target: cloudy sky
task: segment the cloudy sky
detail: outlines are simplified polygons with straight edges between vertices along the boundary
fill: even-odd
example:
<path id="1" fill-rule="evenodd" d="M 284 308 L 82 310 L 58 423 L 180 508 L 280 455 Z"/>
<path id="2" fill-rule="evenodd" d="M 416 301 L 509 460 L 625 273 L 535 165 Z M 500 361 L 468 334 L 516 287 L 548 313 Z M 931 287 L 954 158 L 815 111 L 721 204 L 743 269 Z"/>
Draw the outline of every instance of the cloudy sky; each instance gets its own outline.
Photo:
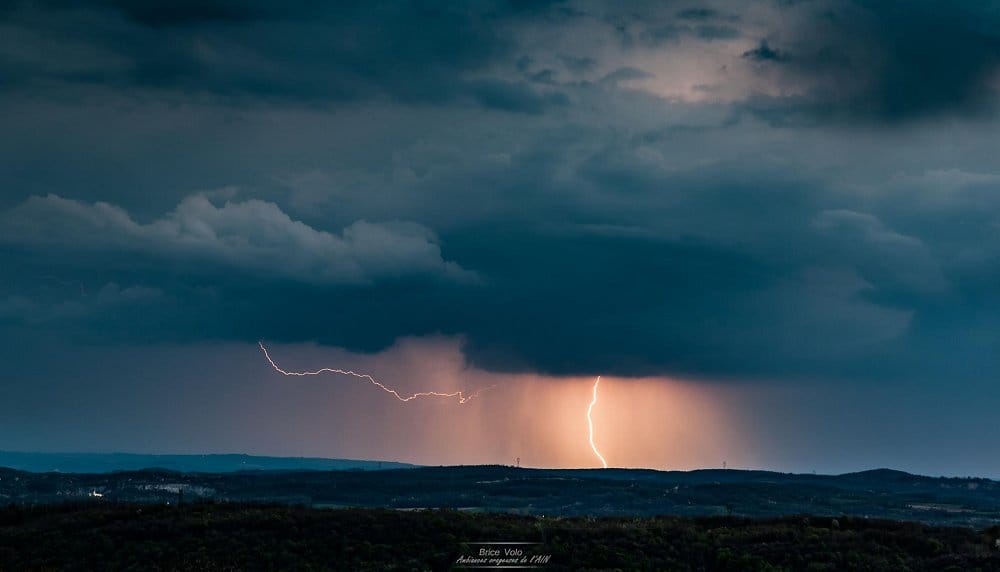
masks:
<path id="1" fill-rule="evenodd" d="M 239 452 L 397 459 L 421 463 L 513 462 L 542 466 L 593 466 L 584 416 L 594 375 L 605 375 L 595 435 L 611 465 L 671 468 L 728 465 L 794 470 L 844 471 L 886 466 L 928 473 L 999 476 L 1000 338 L 1000 3 L 988 2 L 837 0 L 362 2 L 35 0 L 2 3 L 0 17 L 0 449 L 57 451 Z M 430 400 L 402 404 L 356 379 L 332 376 L 290 380 L 271 369 L 255 345 L 260 339 L 286 369 L 334 367 L 370 372 L 403 391 L 493 388 L 469 404 Z"/>

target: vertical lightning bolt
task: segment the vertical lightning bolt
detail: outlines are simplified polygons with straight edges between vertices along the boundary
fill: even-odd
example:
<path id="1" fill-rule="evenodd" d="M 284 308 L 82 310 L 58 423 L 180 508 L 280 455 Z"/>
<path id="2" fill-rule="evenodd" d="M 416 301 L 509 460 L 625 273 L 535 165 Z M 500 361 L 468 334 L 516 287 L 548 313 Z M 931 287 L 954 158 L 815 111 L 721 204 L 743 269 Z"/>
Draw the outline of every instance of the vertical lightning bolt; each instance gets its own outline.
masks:
<path id="1" fill-rule="evenodd" d="M 396 390 L 385 385 L 370 375 L 347 370 L 332 368 L 323 368 L 313 371 L 288 371 L 283 369 L 273 360 L 263 342 L 259 340 L 258 344 L 265 357 L 274 370 L 286 376 L 314 376 L 329 373 L 355 377 L 366 380 L 373 385 L 392 395 L 401 402 L 408 402 L 421 397 L 457 398 L 459 404 L 463 404 L 479 396 L 482 392 L 492 389 L 495 385 L 480 389 L 466 396 L 462 391 L 446 393 L 433 391 L 416 392 L 407 396 L 402 395 Z"/>
<path id="2" fill-rule="evenodd" d="M 592 399 L 587 410 L 587 416 L 589 432 L 589 443 L 594 453 L 600 460 L 604 468 L 608 468 L 608 464 L 597 448 L 594 442 L 594 432 L 592 416 L 592 411 L 597 401 L 597 396 L 598 386 L 601 378 L 598 376 L 593 386 L 592 395 Z"/>

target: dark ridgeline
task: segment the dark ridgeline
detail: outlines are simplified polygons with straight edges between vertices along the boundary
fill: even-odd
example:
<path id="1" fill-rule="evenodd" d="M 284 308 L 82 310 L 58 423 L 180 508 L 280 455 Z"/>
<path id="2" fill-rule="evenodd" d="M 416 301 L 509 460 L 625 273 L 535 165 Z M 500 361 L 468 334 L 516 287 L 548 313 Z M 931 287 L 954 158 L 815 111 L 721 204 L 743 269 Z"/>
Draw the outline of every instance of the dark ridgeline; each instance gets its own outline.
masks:
<path id="1" fill-rule="evenodd" d="M 386 468 L 406 468 L 414 465 L 398 462 L 300 457 L 274 457 L 239 454 L 170 454 L 164 455 L 121 453 L 44 453 L 0 451 L 0 467 L 36 472 L 58 471 L 68 473 L 100 473 L 116 471 L 142 470 L 154 467 L 173 471 L 215 473 L 251 470 L 376 470 Z"/>

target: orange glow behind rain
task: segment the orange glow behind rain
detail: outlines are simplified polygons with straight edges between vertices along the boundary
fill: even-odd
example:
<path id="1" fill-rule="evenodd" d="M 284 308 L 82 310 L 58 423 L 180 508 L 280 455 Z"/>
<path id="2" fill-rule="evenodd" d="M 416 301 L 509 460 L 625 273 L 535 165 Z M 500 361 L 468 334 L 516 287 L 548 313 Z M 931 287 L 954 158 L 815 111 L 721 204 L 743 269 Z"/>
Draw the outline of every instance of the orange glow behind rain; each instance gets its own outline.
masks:
<path id="1" fill-rule="evenodd" d="M 594 377 L 557 378 L 535 375 L 487 373 L 467 366 L 453 340 L 406 340 L 373 357 L 308 346 L 308 360 L 302 360 L 302 347 L 277 346 L 284 368 L 343 367 L 371 373 L 402 391 L 469 392 L 496 384 L 494 388 L 476 400 L 459 405 L 455 400 L 432 398 L 403 403 L 357 379 L 337 375 L 291 379 L 274 372 L 259 355 L 262 381 L 270 385 L 277 401 L 289 400 L 289 392 L 301 400 L 298 415 L 303 434 L 326 434 L 330 440 L 322 451 L 312 446 L 302 454 L 390 459 L 425 464 L 513 464 L 519 456 L 522 466 L 555 467 L 601 467 L 601 463 L 590 446 L 587 413 L 593 394 Z M 659 378 L 630 379 L 602 376 L 598 399 L 592 410 L 594 441 L 610 467 L 642 467 L 662 469 L 687 469 L 719 466 L 727 458 L 731 466 L 742 461 L 738 431 L 732 430 L 711 385 Z M 323 412 L 310 414 L 316 403 L 326 403 Z"/>

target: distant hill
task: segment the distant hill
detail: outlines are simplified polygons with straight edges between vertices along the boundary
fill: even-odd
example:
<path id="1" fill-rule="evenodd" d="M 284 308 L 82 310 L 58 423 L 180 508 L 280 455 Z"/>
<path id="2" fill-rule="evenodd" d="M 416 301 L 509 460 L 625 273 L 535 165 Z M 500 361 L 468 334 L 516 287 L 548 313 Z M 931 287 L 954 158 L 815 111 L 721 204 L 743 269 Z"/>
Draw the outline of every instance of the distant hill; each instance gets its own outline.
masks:
<path id="1" fill-rule="evenodd" d="M 235 454 L 179 455 L 157 455 L 118 453 L 45 453 L 0 451 L 0 466 L 28 472 L 106 473 L 117 471 L 133 471 L 155 468 L 181 472 L 224 473 L 240 471 L 365 470 L 397 469 L 412 468 L 416 465 L 394 462 L 300 457 L 272 457 Z"/>
<path id="2" fill-rule="evenodd" d="M 533 469 L 495 466 L 422 467 L 376 471 L 354 470 L 261 470 L 238 472 L 184 472 L 149 469 L 139 471 L 92 474 L 61 472 L 29 472 L 0 469 L 0 504 L 37 505 L 71 501 L 165 503 L 205 501 L 281 503 L 325 508 L 376 507 L 407 511 L 428 508 L 445 508 L 468 512 L 510 512 L 552 517 L 595 516 L 733 516 L 770 518 L 795 515 L 872 518 L 916 521 L 937 525 L 957 525 L 980 528 L 1000 525 L 1000 482 L 987 479 L 934 478 L 881 469 L 843 475 L 822 475 L 733 470 L 665 471 L 618 469 Z"/>

